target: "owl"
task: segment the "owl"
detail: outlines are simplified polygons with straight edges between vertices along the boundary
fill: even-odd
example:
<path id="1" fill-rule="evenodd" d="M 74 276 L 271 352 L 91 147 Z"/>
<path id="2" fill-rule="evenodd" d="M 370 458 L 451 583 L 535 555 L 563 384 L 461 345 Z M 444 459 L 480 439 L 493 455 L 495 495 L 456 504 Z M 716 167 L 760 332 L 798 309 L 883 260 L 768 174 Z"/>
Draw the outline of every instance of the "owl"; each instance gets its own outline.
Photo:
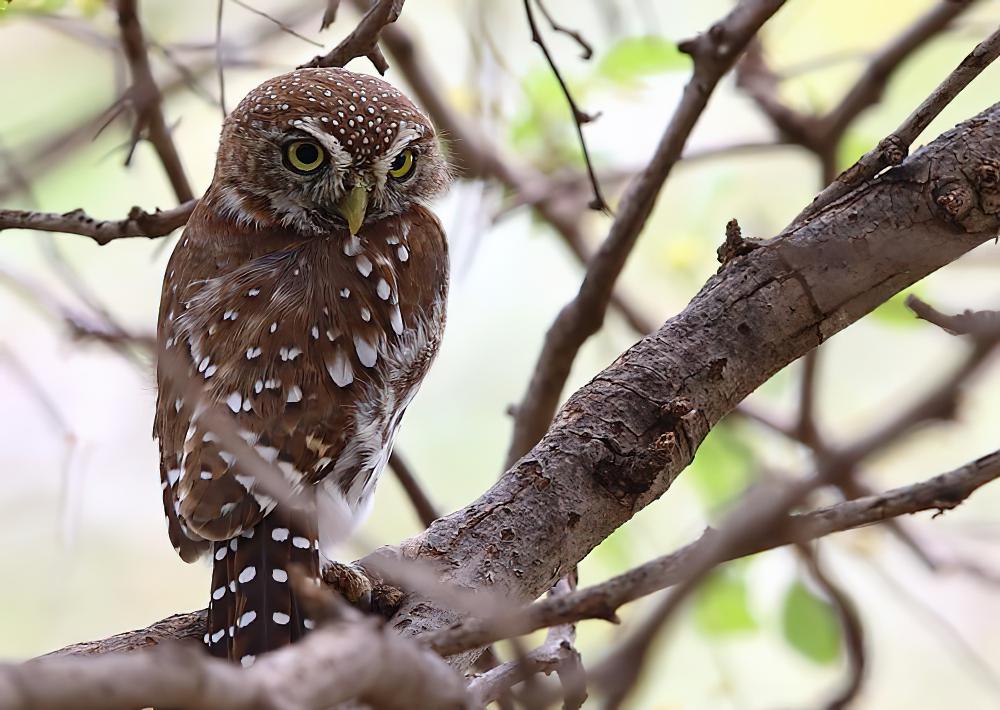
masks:
<path id="1" fill-rule="evenodd" d="M 247 95 L 224 122 L 213 180 L 171 255 L 164 278 L 158 324 L 157 404 L 153 432 L 159 443 L 162 494 L 170 541 L 185 562 L 210 553 L 213 567 L 206 642 L 211 653 L 250 666 L 258 655 L 294 641 L 313 627 L 293 593 L 288 574 L 294 568 L 319 578 L 321 543 L 333 534 L 317 511 L 326 500 L 356 519 L 368 510 L 379 475 L 388 460 L 401 419 L 437 353 L 445 322 L 449 269 L 443 228 L 427 205 L 448 186 L 448 172 L 431 123 L 402 93 L 381 79 L 340 69 L 301 69 L 267 81 Z M 280 503 L 254 475 L 251 463 L 206 422 L 208 411 L 231 417 L 238 436 L 277 471 L 293 494 L 309 493 L 318 504 L 306 509 Z"/>

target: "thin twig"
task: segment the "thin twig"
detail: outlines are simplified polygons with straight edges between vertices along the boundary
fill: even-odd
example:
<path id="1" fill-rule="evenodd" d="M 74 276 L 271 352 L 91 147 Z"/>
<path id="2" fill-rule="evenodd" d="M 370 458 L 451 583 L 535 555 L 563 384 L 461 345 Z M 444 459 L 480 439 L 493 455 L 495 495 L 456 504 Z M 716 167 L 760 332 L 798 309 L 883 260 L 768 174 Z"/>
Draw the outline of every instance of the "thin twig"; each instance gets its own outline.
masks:
<path id="1" fill-rule="evenodd" d="M 556 22 L 546 6 L 544 0 L 535 0 L 536 4 L 553 31 L 567 35 L 577 43 L 581 49 L 581 58 L 585 60 L 591 59 L 593 55 L 593 48 L 586 40 L 579 31 L 568 28 Z"/>
<path id="2" fill-rule="evenodd" d="M 539 46 L 569 105 L 588 174 L 594 194 L 593 199 L 589 205 L 591 209 L 603 212 L 611 212 L 601 193 L 599 182 L 597 178 L 583 132 L 583 124 L 591 122 L 595 118 L 580 109 L 573 97 L 537 26 L 532 8 L 532 0 L 523 0 L 524 8 L 528 23 L 530 28 L 532 41 Z"/>
<path id="3" fill-rule="evenodd" d="M 421 522 L 425 527 L 429 527 L 440 515 L 424 491 L 412 468 L 398 450 L 394 449 L 390 457 L 389 464 L 410 500 Z"/>
<path id="4" fill-rule="evenodd" d="M 228 113 L 225 96 L 225 87 L 224 66 L 222 48 L 224 0 L 217 0 L 215 35 L 216 63 L 217 75 L 219 90 L 219 104 L 223 120 L 227 117 Z"/>
<path id="5" fill-rule="evenodd" d="M 307 37 L 301 34 L 285 23 L 269 14 L 253 7 L 241 0 L 230 0 L 237 5 L 254 14 L 264 18 L 278 26 L 282 31 L 294 37 L 321 49 L 323 48 L 323 44 Z"/>
<path id="6" fill-rule="evenodd" d="M 845 591 L 833 581 L 820 564 L 817 552 L 806 544 L 798 544 L 797 550 L 804 561 L 809 574 L 836 609 L 840 620 L 846 645 L 849 669 L 848 679 L 844 686 L 825 706 L 827 710 L 845 710 L 856 699 L 862 688 L 865 679 L 866 661 L 864 630 L 855 605 Z"/>
<path id="7" fill-rule="evenodd" d="M 384 28 L 397 20 L 402 10 L 404 0 L 376 0 L 353 31 L 336 47 L 325 55 L 318 55 L 300 67 L 343 67 L 354 58 L 364 56 L 368 58 L 379 72 L 384 75 L 388 68 L 388 64 L 378 45 L 379 37 Z"/>
<path id="8" fill-rule="evenodd" d="M 186 224 L 198 201 L 192 200 L 165 211 L 147 212 L 135 206 L 124 220 L 95 220 L 80 209 L 60 214 L 0 209 L 0 231 L 11 229 L 23 229 L 76 234 L 89 237 L 101 246 L 116 239 L 140 237 L 155 238 L 167 235 Z"/>
<path id="9" fill-rule="evenodd" d="M 188 180 L 162 110 L 162 96 L 151 71 L 145 38 L 138 14 L 138 0 L 117 0 L 117 15 L 123 49 L 131 71 L 132 84 L 127 97 L 134 107 L 136 115 L 133 131 L 133 146 L 144 129 L 161 162 L 179 202 L 188 202 L 195 197 Z"/>

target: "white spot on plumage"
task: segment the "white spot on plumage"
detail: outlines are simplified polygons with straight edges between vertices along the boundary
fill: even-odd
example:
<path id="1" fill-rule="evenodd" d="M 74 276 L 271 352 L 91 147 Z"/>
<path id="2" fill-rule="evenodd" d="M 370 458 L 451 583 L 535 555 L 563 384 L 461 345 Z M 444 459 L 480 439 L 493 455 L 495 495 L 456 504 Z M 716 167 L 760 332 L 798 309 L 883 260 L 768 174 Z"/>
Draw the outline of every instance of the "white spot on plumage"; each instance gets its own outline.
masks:
<path id="1" fill-rule="evenodd" d="M 218 365 L 212 364 L 205 370 L 204 374 L 204 378 L 207 379 L 213 376 L 218 370 Z"/>
<path id="2" fill-rule="evenodd" d="M 400 309 L 398 304 L 394 304 L 390 312 L 390 323 L 393 330 L 397 335 L 402 335 L 404 328 Z"/>
<path id="3" fill-rule="evenodd" d="M 255 393 L 259 394 L 262 392 L 264 385 L 263 381 L 258 379 L 254 384 L 254 389 Z"/>
<path id="4" fill-rule="evenodd" d="M 244 628 L 254 621 L 256 618 L 256 611 L 250 610 L 241 615 L 237 623 L 238 628 Z"/>
<path id="5" fill-rule="evenodd" d="M 350 295 L 350 289 L 348 288 L 342 288 L 339 293 L 341 297 L 347 299 Z"/>
<path id="6" fill-rule="evenodd" d="M 246 293 L 250 297 L 254 297 L 260 294 L 260 289 L 258 288 L 252 288 Z"/>
<path id="7" fill-rule="evenodd" d="M 206 369 L 210 363 L 210 356 L 205 356 L 198 364 L 198 373 L 204 373 Z"/>
<path id="8" fill-rule="evenodd" d="M 318 340 L 320 336 L 320 334 L 318 326 L 314 325 L 313 325 L 311 329 L 311 333 L 312 337 L 314 340 Z"/>
<path id="9" fill-rule="evenodd" d="M 235 321 L 238 316 L 238 311 L 232 310 L 225 311 L 223 316 L 223 320 L 228 320 Z"/>
<path id="10" fill-rule="evenodd" d="M 240 411 L 242 404 L 242 395 L 238 392 L 234 392 L 229 395 L 226 401 L 227 406 L 236 414 Z"/>
<path id="11" fill-rule="evenodd" d="M 315 628 L 315 624 L 314 620 L 310 619 L 303 619 L 303 625 L 305 629 L 311 630 Z"/>
<path id="12" fill-rule="evenodd" d="M 387 300 L 391 294 L 391 289 L 387 281 L 384 278 L 379 280 L 376 289 L 377 295 L 383 300 Z"/>
<path id="13" fill-rule="evenodd" d="M 361 316 L 363 321 L 368 322 L 371 320 L 371 314 L 370 310 L 366 307 L 362 307 L 361 312 Z"/>
<path id="14" fill-rule="evenodd" d="M 232 466 L 236 461 L 236 456 L 229 452 L 220 450 L 218 453 L 219 457 L 229 466 Z"/>
<path id="15" fill-rule="evenodd" d="M 227 553 L 228 548 L 225 546 L 219 546 L 215 553 L 215 559 L 220 560 L 224 559 Z"/>
<path id="16" fill-rule="evenodd" d="M 353 373 L 353 369 L 349 360 L 340 349 L 337 349 L 332 360 L 326 363 L 327 370 L 331 378 L 338 387 L 345 387 L 351 384 L 354 378 Z"/>
<path id="17" fill-rule="evenodd" d="M 272 540 L 279 542 L 282 542 L 288 539 L 289 532 L 288 528 L 274 528 L 271 533 Z"/>
<path id="18" fill-rule="evenodd" d="M 397 255 L 400 261 L 404 262 L 408 261 L 409 257 L 409 251 L 406 246 L 400 245 L 397 250 Z"/>
<path id="19" fill-rule="evenodd" d="M 293 385 L 288 391 L 286 398 L 287 403 L 292 403 L 301 402 L 303 394 L 301 388 L 297 385 Z"/>
<path id="20" fill-rule="evenodd" d="M 225 584 L 216 589 L 212 593 L 212 598 L 215 600 L 219 600 L 224 596 L 226 589 Z"/>
<path id="21" fill-rule="evenodd" d="M 254 579 L 256 575 L 256 571 L 255 566 L 250 565 L 244 568 L 241 572 L 238 577 L 238 581 L 242 584 L 247 583 Z"/>
<path id="22" fill-rule="evenodd" d="M 278 452 L 277 448 L 261 445 L 255 447 L 256 450 L 263 459 L 269 462 L 273 462 L 277 459 Z"/>
<path id="23" fill-rule="evenodd" d="M 269 329 L 270 333 L 275 333 L 278 327 L 278 323 L 277 322 L 273 322 L 270 327 Z"/>
<path id="24" fill-rule="evenodd" d="M 257 658 L 253 655 L 244 655 L 240 660 L 241 665 L 243 668 L 247 668 L 251 667 L 254 663 Z M 287 109 L 287 104 L 282 105 Z"/>
<path id="25" fill-rule="evenodd" d="M 285 570 L 276 568 L 272 570 L 272 578 L 276 581 L 280 583 L 285 583 L 288 579 L 288 575 Z"/>
<path id="26" fill-rule="evenodd" d="M 356 265 L 357 269 L 363 276 L 368 277 L 372 271 L 373 265 L 369 258 L 362 254 L 356 258 Z"/>
<path id="27" fill-rule="evenodd" d="M 296 548 L 305 549 L 309 549 L 311 545 L 310 541 L 306 537 L 296 536 L 292 538 L 292 543 Z"/>
<path id="28" fill-rule="evenodd" d="M 343 251 L 345 255 L 351 257 L 356 256 L 361 253 L 362 249 L 360 238 L 353 234 L 344 244 Z"/>
<path id="29" fill-rule="evenodd" d="M 246 350 L 246 357 L 248 360 L 253 359 L 261 355 L 262 351 L 261 347 L 251 347 Z"/>
<path id="30" fill-rule="evenodd" d="M 218 643 L 224 636 L 226 632 L 225 628 L 219 630 L 212 634 L 211 639 L 212 643 Z"/>
<path id="31" fill-rule="evenodd" d="M 360 361 L 366 367 L 373 367 L 377 361 L 377 352 L 374 346 L 366 340 L 361 335 L 355 335 L 354 340 L 356 351 Z"/>
<path id="32" fill-rule="evenodd" d="M 200 478 L 203 480 L 212 480 L 213 478 L 211 471 L 206 471 L 204 470 L 200 472 Z"/>
<path id="33" fill-rule="evenodd" d="M 175 468 L 167 470 L 167 477 L 168 483 L 172 486 L 176 484 L 180 477 L 181 472 L 180 469 Z"/>
<path id="34" fill-rule="evenodd" d="M 274 612 L 272 616 L 274 623 L 281 625 L 285 625 L 289 623 L 290 619 L 290 615 L 280 612 Z"/>
<path id="35" fill-rule="evenodd" d="M 279 389 L 281 386 L 281 379 L 272 378 L 265 381 L 264 386 L 267 389 Z"/>
<path id="36" fill-rule="evenodd" d="M 243 487 L 249 491 L 255 483 L 255 479 L 253 476 L 238 474 L 235 477 L 236 481 Z"/>

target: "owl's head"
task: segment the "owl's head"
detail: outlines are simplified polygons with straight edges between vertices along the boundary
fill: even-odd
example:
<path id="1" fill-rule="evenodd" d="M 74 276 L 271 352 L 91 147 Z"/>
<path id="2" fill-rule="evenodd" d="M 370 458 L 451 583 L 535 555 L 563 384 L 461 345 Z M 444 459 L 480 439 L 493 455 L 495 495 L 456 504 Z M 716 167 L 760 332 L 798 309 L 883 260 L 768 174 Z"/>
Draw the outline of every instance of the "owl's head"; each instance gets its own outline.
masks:
<path id="1" fill-rule="evenodd" d="M 448 185 L 450 175 L 429 119 L 399 91 L 379 78 L 335 68 L 300 69 L 271 79 L 249 93 L 224 122 L 214 181 L 208 195 L 210 202 L 232 219 L 261 226 L 279 226 L 317 235 L 345 225 L 354 235 L 363 225 L 400 213 L 415 203 L 426 203 Z"/>

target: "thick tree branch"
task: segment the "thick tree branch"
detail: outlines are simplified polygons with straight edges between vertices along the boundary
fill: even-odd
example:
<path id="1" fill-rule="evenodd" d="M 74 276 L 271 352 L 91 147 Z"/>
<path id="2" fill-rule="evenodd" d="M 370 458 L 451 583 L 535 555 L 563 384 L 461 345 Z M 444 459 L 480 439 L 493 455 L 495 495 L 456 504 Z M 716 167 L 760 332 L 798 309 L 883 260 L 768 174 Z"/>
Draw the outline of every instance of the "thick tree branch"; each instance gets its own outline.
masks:
<path id="1" fill-rule="evenodd" d="M 97 664 L 91 659 L 64 657 L 32 661 L 21 665 L 0 665 L 0 707 L 10 710 L 45 708 L 55 710 L 125 710 L 150 706 L 213 710 L 301 708 L 305 710 L 329 708 L 353 699 L 374 707 L 403 710 L 416 707 L 457 709 L 469 706 L 463 679 L 433 654 L 413 642 L 367 622 L 351 622 L 324 627 L 293 646 L 259 659 L 250 672 L 208 656 L 195 646 L 168 644 L 137 653 L 108 655 Z M 385 682 L 386 674 L 392 674 L 393 683 Z"/>
<path id="2" fill-rule="evenodd" d="M 522 612 L 503 619 L 470 619 L 453 628 L 440 629 L 423 637 L 423 641 L 442 654 L 454 654 L 514 635 L 522 635 L 542 628 L 589 619 L 616 620 L 616 610 L 625 604 L 671 586 L 685 579 L 692 559 L 698 556 L 718 533 L 708 528 L 699 539 L 672 553 L 657 558 L 604 582 L 562 596 L 552 597 L 533 603 Z M 731 560 L 797 542 L 801 543 L 923 511 L 954 509 L 981 487 L 1000 477 L 1000 450 L 959 468 L 924 481 L 878 494 L 842 502 L 807 513 L 791 515 L 777 534 L 732 551 Z"/>
<path id="3" fill-rule="evenodd" d="M 784 4 L 783 0 L 743 0 L 731 13 L 704 34 L 679 46 L 695 60 L 693 74 L 649 164 L 633 181 L 622 198 L 617 215 L 603 244 L 591 260 L 578 294 L 561 311 L 547 333 L 526 393 L 516 408 L 512 438 L 507 457 L 508 466 L 534 446 L 549 427 L 576 356 L 585 341 L 600 329 L 618 276 L 656 202 L 663 184 L 680 156 L 689 134 L 703 111 L 714 88 L 762 25 Z"/>

